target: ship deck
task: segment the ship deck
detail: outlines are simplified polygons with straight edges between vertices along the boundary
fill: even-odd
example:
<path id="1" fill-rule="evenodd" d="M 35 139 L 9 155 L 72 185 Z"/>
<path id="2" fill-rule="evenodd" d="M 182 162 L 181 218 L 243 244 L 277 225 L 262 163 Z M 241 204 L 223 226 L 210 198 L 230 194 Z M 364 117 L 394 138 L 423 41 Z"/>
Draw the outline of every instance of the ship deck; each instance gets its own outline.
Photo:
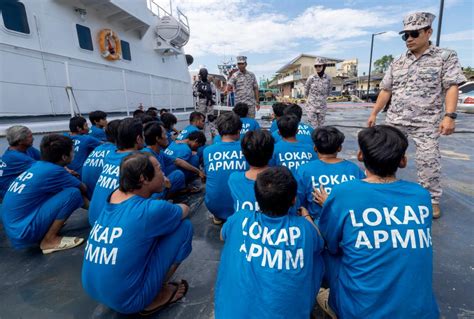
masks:
<path id="1" fill-rule="evenodd" d="M 473 161 L 474 151 L 474 114 L 460 114 L 457 121 L 457 132 L 451 136 L 440 138 L 442 157 L 442 182 L 444 193 L 441 203 L 443 214 L 442 218 L 433 222 L 434 272 L 434 288 L 443 318 L 474 318 L 474 299 L 472 295 L 474 288 L 474 237 L 471 232 L 474 222 L 474 189 L 473 185 L 474 169 Z M 83 318 L 134 318 L 134 315 L 121 315 L 91 299 L 81 287 L 81 270 L 84 246 L 71 250 L 44 256 L 37 247 L 17 252 L 11 248 L 0 224 L 0 318 L 46 318 L 50 319 Z M 179 268 L 174 277 L 187 279 L 191 289 L 182 301 L 149 318 L 213 318 L 213 289 L 220 257 L 220 252 L 223 245 L 219 238 L 220 227 L 211 224 L 208 211 L 203 203 L 203 194 L 198 194 L 184 199 L 192 206 L 191 221 L 194 227 L 193 250 L 190 256 Z M 356 136 L 359 129 L 365 125 L 365 121 L 370 111 L 368 108 L 346 104 L 332 104 L 328 113 L 327 124 L 337 126 L 347 135 L 341 157 L 354 161 L 357 149 Z M 87 237 L 90 230 L 85 210 L 80 209 L 74 213 L 62 232 L 72 235 Z M 409 180 L 416 180 L 413 145 L 409 145 L 409 167 L 399 172 L 399 177 Z M 1 150 L 5 148 L 6 143 L 4 137 L 0 141 Z M 38 145 L 41 136 L 36 136 L 35 144 Z"/>

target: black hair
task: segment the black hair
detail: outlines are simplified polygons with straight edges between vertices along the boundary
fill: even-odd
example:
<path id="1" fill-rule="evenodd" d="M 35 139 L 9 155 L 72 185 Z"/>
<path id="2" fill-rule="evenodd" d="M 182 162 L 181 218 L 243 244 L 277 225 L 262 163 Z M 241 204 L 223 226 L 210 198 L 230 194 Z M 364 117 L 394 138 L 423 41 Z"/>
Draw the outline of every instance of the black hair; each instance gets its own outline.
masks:
<path id="1" fill-rule="evenodd" d="M 404 155 L 408 147 L 408 139 L 400 130 L 394 127 L 386 125 L 378 125 L 373 127 L 363 129 L 358 134 L 358 143 L 363 156 L 363 161 L 367 170 L 380 177 L 384 177 L 391 176 L 395 174 Z"/>
<path id="2" fill-rule="evenodd" d="M 197 142 L 201 146 L 206 144 L 206 138 L 205 134 L 201 131 L 192 131 L 187 137 L 188 140 Z"/>
<path id="3" fill-rule="evenodd" d="M 108 114 L 102 111 L 98 110 L 96 111 L 92 111 L 94 112 L 89 113 L 89 119 L 92 125 L 93 125 L 97 124 L 95 123 L 103 119 L 106 119 Z"/>
<path id="4" fill-rule="evenodd" d="M 156 138 L 161 138 L 163 133 L 163 127 L 157 122 L 148 122 L 144 127 L 144 131 L 145 143 L 148 145 L 154 145 L 157 143 Z"/>
<path id="5" fill-rule="evenodd" d="M 157 118 L 158 116 L 158 111 L 153 109 L 149 108 L 145 113 L 146 116 L 150 116 L 154 118 Z"/>
<path id="6" fill-rule="evenodd" d="M 119 185 L 119 189 L 123 192 L 130 192 L 134 190 L 139 190 L 143 185 L 140 180 L 142 176 L 147 182 L 153 179 L 155 175 L 155 169 L 150 159 L 153 155 L 149 153 L 133 152 L 124 158 L 121 162 L 119 176 L 120 174 Z"/>
<path id="7" fill-rule="evenodd" d="M 299 105 L 292 103 L 285 107 L 283 112 L 285 116 L 286 115 L 295 115 L 298 119 L 298 121 L 301 121 L 302 117 L 302 109 Z"/>
<path id="8" fill-rule="evenodd" d="M 69 126 L 70 132 L 75 132 L 73 133 L 79 132 L 78 128 L 83 129 L 85 124 L 87 123 L 86 119 L 84 117 L 80 116 L 75 116 L 71 118 L 70 117 Z"/>
<path id="9" fill-rule="evenodd" d="M 143 115 L 145 116 L 141 116 L 140 119 L 143 125 L 144 125 L 150 122 L 157 121 L 157 117 L 148 115 Z"/>
<path id="10" fill-rule="evenodd" d="M 341 131 L 336 128 L 332 126 L 324 126 L 320 127 L 313 131 L 312 136 L 311 136 L 314 144 L 317 149 L 318 153 L 325 154 L 333 154 L 338 152 L 338 150 L 342 145 L 345 139 L 345 135 Z"/>
<path id="11" fill-rule="evenodd" d="M 266 166 L 272 157 L 274 149 L 274 139 L 269 131 L 256 130 L 254 131 L 248 131 L 244 136 L 241 142 L 242 151 L 249 165 L 256 167 L 262 167 Z"/>
<path id="12" fill-rule="evenodd" d="M 237 114 L 233 113 L 234 112 L 230 112 L 228 113 L 224 113 L 220 115 L 217 119 L 216 123 L 218 131 L 220 136 L 229 135 L 234 135 L 239 134 L 242 128 L 242 122 Z"/>
<path id="13" fill-rule="evenodd" d="M 132 118 L 126 118 L 121 121 L 118 128 L 117 139 L 117 148 L 120 150 L 134 148 L 136 144 L 137 138 L 139 136 L 143 137 L 143 127 L 142 123 L 140 119 Z"/>
<path id="14" fill-rule="evenodd" d="M 245 103 L 239 102 L 234 106 L 233 111 L 236 114 L 241 118 L 247 117 L 249 110 L 249 106 Z"/>
<path id="15" fill-rule="evenodd" d="M 169 112 L 168 109 L 164 108 L 162 108 L 161 110 L 160 108 L 159 114 L 162 115 Z"/>
<path id="16" fill-rule="evenodd" d="M 291 172 L 287 167 L 280 166 L 278 167 L 271 167 L 258 174 L 254 187 L 255 195 L 261 211 L 265 214 L 271 216 L 282 216 L 287 214 L 292 205 L 297 193 L 297 183 Z"/>
<path id="17" fill-rule="evenodd" d="M 297 135 L 298 131 L 299 121 L 297 117 L 293 115 L 285 115 L 280 117 L 277 121 L 278 131 L 279 129 L 280 134 L 283 138 L 287 138 L 294 137 Z"/>
<path id="18" fill-rule="evenodd" d="M 108 141 L 112 143 L 116 144 L 117 140 L 118 128 L 122 120 L 118 119 L 117 119 L 110 121 L 107 125 L 105 129 L 105 133 Z"/>
<path id="19" fill-rule="evenodd" d="M 205 115 L 203 113 L 195 111 L 191 112 L 191 113 L 189 117 L 189 122 L 192 123 L 197 120 L 201 119 L 205 120 Z"/>
<path id="20" fill-rule="evenodd" d="M 143 110 L 137 109 L 133 112 L 133 118 L 137 118 L 141 117 L 145 115 L 145 112 Z"/>
<path id="21" fill-rule="evenodd" d="M 41 159 L 48 162 L 54 163 L 58 163 L 62 161 L 63 155 L 70 156 L 71 152 L 73 149 L 73 142 L 71 138 L 67 136 L 59 134 L 50 134 L 43 137 L 40 145 Z"/>
<path id="22" fill-rule="evenodd" d="M 149 107 L 147 110 L 147 111 L 150 110 L 158 112 L 158 109 L 155 107 Z"/>
<path id="23" fill-rule="evenodd" d="M 173 125 L 177 124 L 177 119 L 175 115 L 171 113 L 167 112 L 161 115 L 161 121 L 163 122 L 163 126 L 168 130 L 171 130 L 173 126 Z"/>
<path id="24" fill-rule="evenodd" d="M 280 102 L 277 102 L 272 105 L 273 114 L 274 113 L 276 117 L 280 117 L 283 116 L 284 111 L 288 104 Z"/>

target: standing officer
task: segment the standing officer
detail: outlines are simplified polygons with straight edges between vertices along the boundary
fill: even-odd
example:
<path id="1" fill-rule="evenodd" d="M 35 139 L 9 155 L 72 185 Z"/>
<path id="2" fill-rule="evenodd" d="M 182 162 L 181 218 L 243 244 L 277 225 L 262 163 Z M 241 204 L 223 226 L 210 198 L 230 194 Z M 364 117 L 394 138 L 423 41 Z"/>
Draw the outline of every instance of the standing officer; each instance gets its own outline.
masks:
<path id="1" fill-rule="evenodd" d="M 430 191 L 433 205 L 433 218 L 439 218 L 441 214 L 439 203 L 442 192 L 440 181 L 441 158 L 439 148 L 439 136 L 452 134 L 455 128 L 456 110 L 458 95 L 458 85 L 466 81 L 459 64 L 456 51 L 434 47 L 429 39 L 433 32 L 431 26 L 435 16 L 426 12 L 418 12 L 407 15 L 403 20 L 404 28 L 400 33 L 407 46 L 408 50 L 398 58 L 393 61 L 380 86 L 382 90 L 379 95 L 367 123 L 369 127 L 375 125 L 377 115 L 384 107 L 392 96 L 392 101 L 386 117 L 386 123 L 395 126 L 403 131 L 414 140 L 416 151 L 416 164 L 419 183 Z M 446 107 L 443 111 L 443 101 Z"/>
<path id="2" fill-rule="evenodd" d="M 199 79 L 195 82 L 193 87 L 194 95 L 197 99 L 197 111 L 205 115 L 205 130 L 208 128 L 212 136 L 216 135 L 217 131 L 213 122 L 215 98 L 216 93 L 216 89 L 214 85 L 208 77 L 208 70 L 205 68 L 201 68 L 199 71 Z"/>
<path id="3" fill-rule="evenodd" d="M 255 118 L 255 113 L 260 109 L 259 102 L 259 93 L 258 84 L 255 75 L 251 72 L 246 70 L 247 62 L 247 57 L 243 56 L 237 56 L 237 62 L 238 70 L 233 74 L 229 80 L 228 85 L 228 91 L 230 91 L 232 86 L 235 93 L 235 104 L 242 102 L 249 106 L 249 110 L 248 117 Z"/>
<path id="4" fill-rule="evenodd" d="M 313 128 L 316 128 L 324 125 L 325 117 L 327 109 L 327 97 L 330 95 L 332 87 L 332 80 L 329 75 L 325 74 L 326 64 L 325 59 L 316 56 L 314 65 L 316 73 L 308 78 L 305 85 L 305 95 L 307 100 L 306 102 L 305 109 L 310 123 Z"/>

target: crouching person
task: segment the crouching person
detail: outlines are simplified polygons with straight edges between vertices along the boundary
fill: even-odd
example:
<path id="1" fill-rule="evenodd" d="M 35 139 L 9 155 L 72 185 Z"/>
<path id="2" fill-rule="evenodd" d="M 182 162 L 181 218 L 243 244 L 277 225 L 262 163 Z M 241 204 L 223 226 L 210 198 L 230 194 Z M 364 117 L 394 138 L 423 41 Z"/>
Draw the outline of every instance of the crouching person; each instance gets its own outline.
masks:
<path id="1" fill-rule="evenodd" d="M 301 210 L 301 216 L 289 215 L 288 212 L 296 200 L 297 184 L 291 172 L 285 167 L 269 168 L 258 174 L 255 184 L 255 195 L 261 211 L 241 210 L 228 218 L 221 231 L 221 237 L 225 242 L 218 272 L 215 293 L 215 317 L 228 319 L 237 318 L 287 318 L 306 319 L 310 317 L 320 285 L 324 269 L 321 253 L 325 243 L 305 208 Z"/>
<path id="2" fill-rule="evenodd" d="M 57 235 L 67 218 L 78 208 L 84 204 L 83 198 L 87 193 L 87 187 L 77 178 L 71 175 L 65 168 L 72 160 L 74 155 L 73 142 L 69 137 L 56 134 L 52 134 L 44 137 L 41 143 L 41 161 L 34 162 L 31 167 L 18 176 L 10 185 L 3 200 L 2 211 L 3 224 L 7 235 L 15 248 L 25 248 L 39 243 L 44 254 L 76 247 L 83 242 L 83 238 L 71 237 L 64 237 Z"/>
<path id="3" fill-rule="evenodd" d="M 164 177 L 158 161 L 153 155 L 145 153 L 132 153 L 123 159 L 120 166 L 120 187 L 112 193 L 92 229 L 86 246 L 82 272 L 82 284 L 87 293 L 96 300 L 121 313 L 140 313 L 146 315 L 160 310 L 184 297 L 189 286 L 186 281 L 170 282 L 171 277 L 181 262 L 190 255 L 193 232 L 191 223 L 186 218 L 189 210 L 188 206 L 181 204 L 175 205 L 165 201 L 152 199 L 151 194 L 163 191 Z"/>

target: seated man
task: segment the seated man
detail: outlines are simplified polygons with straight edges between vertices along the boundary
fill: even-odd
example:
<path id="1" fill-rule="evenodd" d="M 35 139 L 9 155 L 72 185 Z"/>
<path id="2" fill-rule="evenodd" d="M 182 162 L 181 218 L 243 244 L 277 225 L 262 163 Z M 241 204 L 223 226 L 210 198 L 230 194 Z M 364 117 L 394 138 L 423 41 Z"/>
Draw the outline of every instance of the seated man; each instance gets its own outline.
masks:
<path id="1" fill-rule="evenodd" d="M 237 212 L 228 219 L 221 231 L 221 237 L 225 242 L 220 261 L 215 289 L 215 319 L 252 318 L 285 318 L 306 319 L 310 317 L 320 285 L 324 269 L 321 254 L 324 247 L 324 241 L 305 208 L 300 209 L 301 216 L 288 215 L 288 211 L 295 202 L 297 191 L 297 183 L 289 170 L 284 167 L 269 168 L 258 175 L 255 184 L 255 195 L 260 208 L 258 212 L 245 209 Z"/>
<path id="2" fill-rule="evenodd" d="M 108 198 L 113 191 L 119 187 L 119 170 L 120 164 L 123 158 L 135 151 L 143 149 L 144 145 L 143 130 L 143 126 L 139 118 L 126 118 L 120 122 L 117 133 L 117 151 L 111 152 L 105 157 L 102 171 L 98 179 L 93 193 L 89 210 L 89 222 L 91 226 L 93 226 L 106 203 Z"/>
<path id="3" fill-rule="evenodd" d="M 223 113 L 217 120 L 217 127 L 219 134 L 222 138 L 221 142 L 208 146 L 204 151 L 204 164 L 206 176 L 206 186 L 205 203 L 209 211 L 214 215 L 213 222 L 218 225 L 223 223 L 228 217 L 234 213 L 233 203 L 228 184 L 228 180 L 231 173 L 237 171 L 245 171 L 247 168 L 247 163 L 244 158 L 239 140 L 242 123 L 239 117 L 233 113 Z"/>
<path id="4" fill-rule="evenodd" d="M 327 312 L 331 307 L 337 316 L 343 318 L 439 318 L 439 312 L 432 286 L 433 264 L 433 253 L 431 237 L 432 209 L 430 193 L 418 184 L 396 179 L 397 167 L 404 168 L 407 163 L 406 152 L 409 142 L 401 131 L 391 126 L 381 125 L 364 129 L 358 133 L 359 150 L 358 159 L 364 162 L 367 174 L 367 179 L 348 181 L 334 188 L 324 204 L 319 222 L 329 253 L 338 257 L 339 266 L 337 275 L 331 283 L 330 295 L 327 289 L 318 295 L 318 302 Z M 328 294 L 330 308 L 326 307 Z"/>
<path id="5" fill-rule="evenodd" d="M 270 133 L 271 132 L 258 130 L 247 132 L 241 142 L 242 151 L 249 166 L 249 169 L 245 172 L 235 172 L 230 175 L 228 182 L 228 184 L 233 201 L 234 211 L 239 211 L 245 209 L 259 211 L 258 204 L 255 197 L 254 186 L 258 174 L 264 171 L 268 168 L 268 164 L 272 156 L 274 148 L 274 140 Z"/>
<path id="6" fill-rule="evenodd" d="M 242 128 L 240 132 L 240 141 L 248 131 L 254 131 L 261 128 L 259 124 L 255 119 L 247 117 L 249 109 L 248 105 L 244 103 L 240 102 L 238 103 L 237 103 L 233 109 L 233 112 L 239 116 L 242 122 Z M 216 143 L 221 141 L 221 139 L 220 135 L 216 135 L 213 139 L 213 143 Z"/>
<path id="7" fill-rule="evenodd" d="M 167 154 L 168 141 L 166 135 L 166 131 L 163 126 L 156 122 L 146 123 L 144 129 L 145 141 L 148 147 L 143 150 L 153 154 L 160 164 L 160 166 L 166 176 L 165 189 L 163 196 L 170 197 L 186 188 L 185 175 L 182 169 L 196 175 L 204 178 L 204 174 L 201 170 L 187 162 L 186 160 L 179 157 L 175 157 Z M 193 136 L 194 132 L 188 136 L 188 138 Z M 173 169 L 172 167 L 177 167 L 181 169 Z M 191 145 L 195 143 L 195 141 L 191 141 Z M 166 166 L 170 168 L 169 170 L 166 170 Z M 201 131 L 199 133 L 203 135 Z M 161 149 L 167 149 L 164 151 Z"/>
<path id="8" fill-rule="evenodd" d="M 342 145 L 345 138 L 344 134 L 336 128 L 331 126 L 324 126 L 315 130 L 312 135 L 314 143 L 314 149 L 317 153 L 318 159 L 303 165 L 297 170 L 298 190 L 298 195 L 301 205 L 307 208 L 312 217 L 315 221 L 319 220 L 322 203 L 314 200 L 314 194 L 318 197 L 322 193 L 329 194 L 334 186 L 350 180 L 366 178 L 364 174 L 357 165 L 351 162 L 337 157 L 338 153 L 342 150 Z"/>
<path id="9" fill-rule="evenodd" d="M 272 105 L 273 117 L 272 123 L 270 128 L 270 132 L 272 133 L 276 131 L 278 131 L 277 122 L 278 119 L 282 116 L 283 116 L 284 109 L 287 107 L 287 103 L 277 102 Z"/>
<path id="10" fill-rule="evenodd" d="M 183 140 L 187 138 L 189 134 L 195 131 L 202 131 L 204 128 L 205 121 L 205 117 L 203 113 L 195 111 L 190 114 L 189 120 L 190 124 L 183 129 L 177 137 L 176 140 Z"/>
<path id="11" fill-rule="evenodd" d="M 91 127 L 89 133 L 89 135 L 103 142 L 107 142 L 107 139 L 105 131 L 104 131 L 107 126 L 107 113 L 106 113 L 102 111 L 94 111 L 90 113 L 89 114 L 89 119 L 91 123 Z"/>
<path id="12" fill-rule="evenodd" d="M 122 120 L 113 120 L 108 123 L 105 132 L 107 138 L 107 142 L 100 145 L 95 148 L 89 155 L 85 161 L 83 165 L 82 172 L 82 181 L 86 184 L 88 191 L 88 198 L 91 199 L 95 186 L 100 175 L 104 164 L 104 158 L 111 152 L 115 152 L 117 148 L 116 146 L 117 134 L 118 127 L 121 121 Z"/>
<path id="13" fill-rule="evenodd" d="M 168 144 L 170 144 L 175 140 L 177 135 L 174 134 L 179 134 L 179 131 L 174 128 L 176 127 L 174 127 L 177 123 L 177 119 L 175 115 L 171 113 L 167 112 L 166 112 L 161 115 L 161 120 L 163 123 L 164 128 L 166 129 L 166 133 L 168 141 Z"/>
<path id="14" fill-rule="evenodd" d="M 296 176 L 296 170 L 302 165 L 316 159 L 317 155 L 314 151 L 313 147 L 305 143 L 298 141 L 296 137 L 298 130 L 299 121 L 297 117 L 292 115 L 284 115 L 278 119 L 277 123 L 278 127 L 278 132 L 282 139 L 278 142 L 275 145 L 273 156 L 271 162 L 271 166 L 285 166 L 289 168 L 292 173 Z"/>
<path id="15" fill-rule="evenodd" d="M 298 131 L 296 135 L 296 139 L 300 142 L 313 146 L 313 142 L 311 136 L 314 129 L 309 125 L 302 122 L 302 109 L 299 105 L 295 104 L 289 104 L 283 111 L 284 115 L 293 115 L 297 117 L 299 123 L 298 127 Z M 281 138 L 277 131 L 271 133 L 277 143 Z"/>
<path id="16" fill-rule="evenodd" d="M 67 218 L 78 208 L 84 204 L 83 197 L 87 195 L 86 186 L 77 178 L 71 175 L 65 168 L 71 161 L 74 155 L 72 141 L 68 136 L 54 134 L 44 136 L 41 143 L 41 161 L 36 162 L 13 181 L 5 195 L 2 206 L 2 212 L 3 224 L 7 234 L 14 248 L 25 248 L 39 243 L 41 250 L 46 254 L 75 247 L 83 242 L 83 238 L 71 237 L 63 237 L 58 234 Z"/>
<path id="17" fill-rule="evenodd" d="M 71 118 L 69 124 L 70 134 L 65 134 L 72 139 L 74 144 L 74 158 L 72 162 L 68 165 L 68 168 L 73 170 L 81 176 L 82 172 L 82 168 L 83 164 L 88 156 L 95 148 L 101 144 L 99 140 L 94 137 L 87 135 L 89 131 L 86 119 L 80 116 L 76 116 Z"/>
<path id="18" fill-rule="evenodd" d="M 96 300 L 121 313 L 129 314 L 139 312 L 144 315 L 149 315 L 184 297 L 189 286 L 186 281 L 170 282 L 170 279 L 182 261 L 188 257 L 192 249 L 191 245 L 193 230 L 189 220 L 184 220 L 188 215 L 189 207 L 182 204 L 175 205 L 165 201 L 150 199 L 152 194 L 163 190 L 164 179 L 159 163 L 151 154 L 133 153 L 124 158 L 120 166 L 120 186 L 111 195 L 94 225 L 90 233 L 85 250 L 82 272 L 82 284 L 87 293 Z"/>
<path id="19" fill-rule="evenodd" d="M 40 159 L 40 154 L 38 150 L 32 146 L 33 144 L 33 136 L 31 130 L 24 126 L 16 125 L 6 129 L 6 136 L 9 146 L 0 159 L 0 199 L 3 198 L 8 188 L 13 180 L 27 169 L 30 168 L 33 163 Z"/>

